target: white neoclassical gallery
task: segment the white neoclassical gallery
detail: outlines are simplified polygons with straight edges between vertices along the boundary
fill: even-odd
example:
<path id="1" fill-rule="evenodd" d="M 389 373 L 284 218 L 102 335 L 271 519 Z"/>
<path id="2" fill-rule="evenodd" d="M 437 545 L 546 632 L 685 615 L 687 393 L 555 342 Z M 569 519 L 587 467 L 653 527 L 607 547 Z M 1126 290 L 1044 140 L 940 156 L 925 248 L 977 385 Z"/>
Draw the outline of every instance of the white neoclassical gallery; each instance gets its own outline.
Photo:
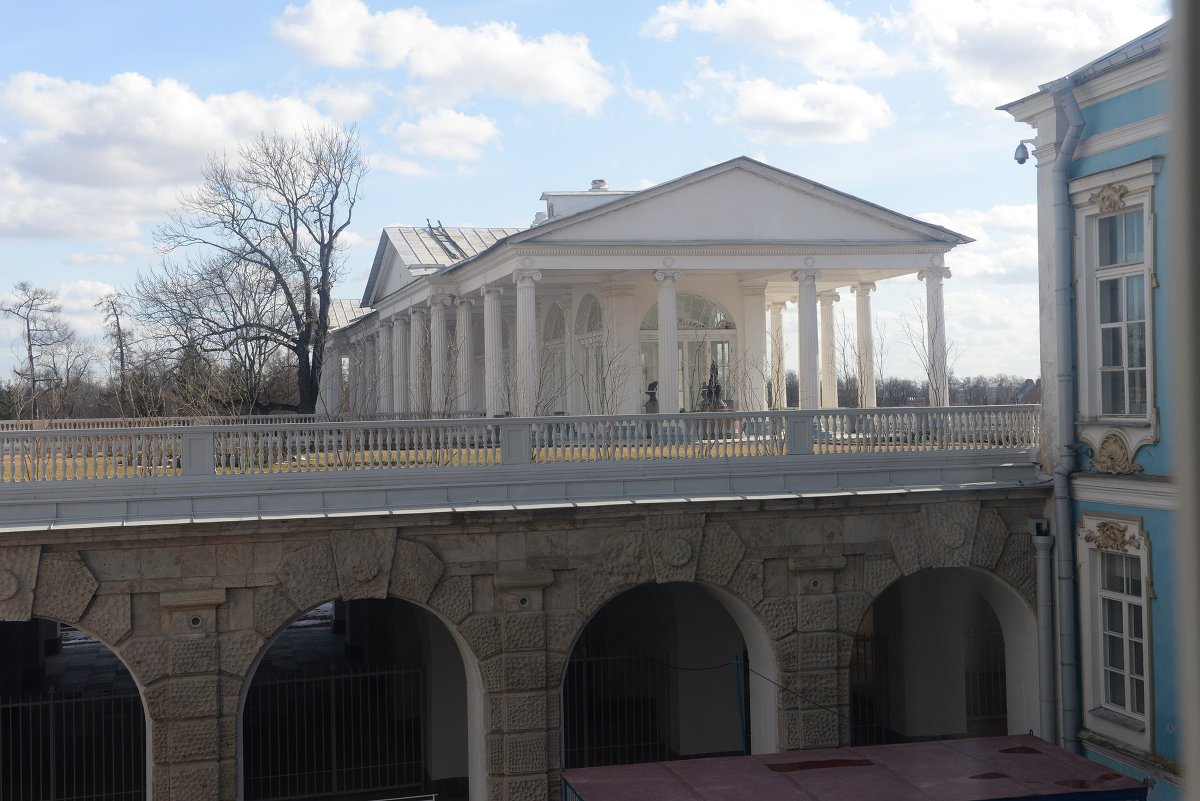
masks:
<path id="1" fill-rule="evenodd" d="M 945 318 L 942 293 L 946 252 L 971 239 L 742 156 L 642 191 L 615 191 L 600 179 L 583 191 L 544 191 L 545 207 L 527 228 L 457 228 L 438 225 L 385 227 L 361 303 L 364 314 L 331 333 L 326 365 L 342 365 L 345 381 L 322 380 L 322 410 L 419 416 L 609 414 L 708 409 L 756 410 L 784 406 L 784 348 L 798 353 L 800 409 L 837 406 L 833 303 L 854 302 L 859 361 L 874 364 L 870 301 L 882 281 L 915 273 L 925 281 L 931 403 L 945 403 Z M 863 405 L 874 406 L 874 369 L 865 369 Z M 785 314 L 796 314 L 795 342 L 783 341 Z"/>

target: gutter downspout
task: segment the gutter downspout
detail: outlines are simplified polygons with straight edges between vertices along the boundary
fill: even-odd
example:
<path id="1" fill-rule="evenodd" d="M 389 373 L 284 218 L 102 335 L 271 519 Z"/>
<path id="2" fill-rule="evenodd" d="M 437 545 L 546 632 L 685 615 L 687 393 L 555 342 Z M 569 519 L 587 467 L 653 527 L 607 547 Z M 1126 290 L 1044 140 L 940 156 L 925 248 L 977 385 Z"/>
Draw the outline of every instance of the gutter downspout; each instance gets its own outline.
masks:
<path id="1" fill-rule="evenodd" d="M 1036 552 L 1036 584 L 1039 696 L 1039 717 L 1041 737 L 1051 743 L 1057 741 L 1057 722 L 1055 688 L 1054 625 L 1053 575 L 1054 571 L 1052 550 L 1054 543 L 1047 520 L 1043 518 L 1029 520 L 1029 529 Z"/>
<path id="2" fill-rule="evenodd" d="M 1073 250 L 1072 213 L 1068 188 L 1070 166 L 1085 123 L 1073 91 L 1073 82 L 1068 76 L 1046 87 L 1054 94 L 1055 106 L 1064 112 L 1068 126 L 1057 151 L 1052 169 L 1055 259 L 1054 272 L 1057 367 L 1057 462 L 1053 470 L 1054 524 L 1055 549 L 1057 553 L 1058 645 L 1062 748 L 1078 754 L 1079 703 L 1076 610 L 1077 606 L 1074 549 L 1074 528 L 1070 494 L 1070 478 L 1075 461 L 1074 429 L 1076 408 L 1074 365 L 1072 297 Z"/>

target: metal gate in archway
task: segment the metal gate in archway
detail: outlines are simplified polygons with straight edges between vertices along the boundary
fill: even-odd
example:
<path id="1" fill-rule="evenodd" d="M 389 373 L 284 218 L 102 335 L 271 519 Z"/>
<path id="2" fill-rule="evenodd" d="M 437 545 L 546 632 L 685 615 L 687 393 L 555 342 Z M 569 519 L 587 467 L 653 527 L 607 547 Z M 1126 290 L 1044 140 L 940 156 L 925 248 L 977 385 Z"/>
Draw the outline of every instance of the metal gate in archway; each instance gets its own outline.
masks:
<path id="1" fill-rule="evenodd" d="M 354 672 L 334 671 L 312 675 L 290 675 L 253 681 L 246 698 L 243 727 L 244 794 L 247 801 L 281 801 L 285 799 L 339 798 L 351 794 L 421 790 L 425 780 L 423 672 L 418 668 L 389 668 Z"/>
<path id="2" fill-rule="evenodd" d="M 137 693 L 59 693 L 51 692 L 0 702 L 0 797 L 6 801 L 142 801 L 146 794 L 146 751 L 145 720 L 140 697 Z"/>
<path id="3" fill-rule="evenodd" d="M 672 670 L 685 670 L 670 664 L 665 653 L 650 654 L 635 653 L 618 655 L 575 656 L 568 662 L 562 693 L 563 769 L 654 762 L 680 758 L 671 748 L 672 726 L 676 711 L 672 706 Z M 729 692 L 735 696 L 739 715 L 739 736 L 743 753 L 749 753 L 748 668 L 743 654 L 726 665 L 702 669 L 729 671 Z"/>

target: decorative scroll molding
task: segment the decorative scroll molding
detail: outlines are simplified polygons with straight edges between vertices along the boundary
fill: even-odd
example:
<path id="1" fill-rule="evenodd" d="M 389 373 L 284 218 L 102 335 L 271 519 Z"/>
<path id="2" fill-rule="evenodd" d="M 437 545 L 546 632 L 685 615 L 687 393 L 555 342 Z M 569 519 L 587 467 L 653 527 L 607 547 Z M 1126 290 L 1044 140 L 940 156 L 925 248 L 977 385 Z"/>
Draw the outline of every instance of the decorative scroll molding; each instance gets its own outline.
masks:
<path id="1" fill-rule="evenodd" d="M 1081 525 L 1079 531 L 1084 540 L 1098 548 L 1104 550 L 1126 552 L 1131 549 L 1140 551 L 1142 544 L 1141 538 L 1135 533 L 1130 533 L 1128 525 L 1111 521 L 1099 521 L 1093 530 Z"/>
<path id="2" fill-rule="evenodd" d="M 1092 468 L 1101 472 L 1119 475 L 1131 475 L 1142 471 L 1142 466 L 1133 462 L 1124 438 L 1116 432 L 1110 432 L 1104 437 L 1091 462 Z"/>
<path id="3" fill-rule="evenodd" d="M 1098 205 L 1100 212 L 1104 213 L 1116 211 L 1125 207 L 1124 197 L 1128 191 L 1127 186 L 1120 184 L 1107 184 L 1089 196 L 1089 203 Z"/>

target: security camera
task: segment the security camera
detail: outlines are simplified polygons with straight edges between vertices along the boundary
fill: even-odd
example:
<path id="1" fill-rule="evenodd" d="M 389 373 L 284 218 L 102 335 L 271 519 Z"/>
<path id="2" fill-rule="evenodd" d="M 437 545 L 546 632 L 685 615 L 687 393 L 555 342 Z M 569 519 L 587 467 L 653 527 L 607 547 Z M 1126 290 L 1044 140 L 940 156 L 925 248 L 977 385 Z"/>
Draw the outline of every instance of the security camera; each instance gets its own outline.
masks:
<path id="1" fill-rule="evenodd" d="M 1018 145 L 1014 154 L 1015 161 L 1019 164 L 1024 164 L 1029 158 L 1030 154 L 1027 145 L 1028 142 L 1032 142 L 1034 140 L 1022 140 Z"/>

